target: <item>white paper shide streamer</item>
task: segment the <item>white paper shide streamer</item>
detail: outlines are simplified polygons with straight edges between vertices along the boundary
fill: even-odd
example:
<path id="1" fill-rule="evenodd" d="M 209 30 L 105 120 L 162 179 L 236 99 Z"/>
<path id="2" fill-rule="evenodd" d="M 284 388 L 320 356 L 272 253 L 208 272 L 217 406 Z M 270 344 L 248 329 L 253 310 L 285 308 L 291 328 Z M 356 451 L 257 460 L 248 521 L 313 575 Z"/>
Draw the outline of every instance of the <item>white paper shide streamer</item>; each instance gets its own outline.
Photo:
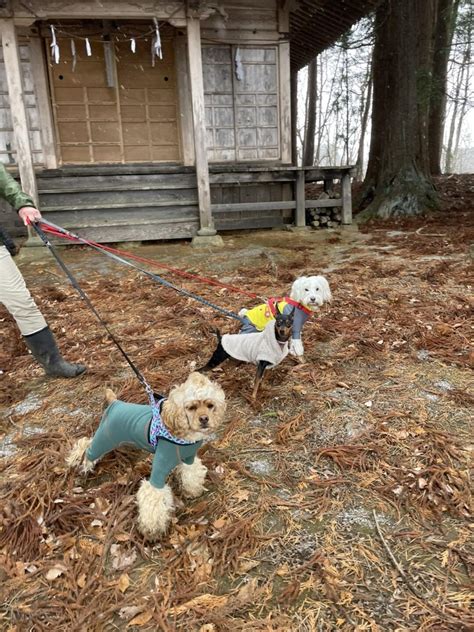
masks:
<path id="1" fill-rule="evenodd" d="M 86 53 L 88 57 L 92 56 L 91 46 L 88 38 L 86 36 L 85 41 Z"/>
<path id="2" fill-rule="evenodd" d="M 131 38 L 130 43 L 132 53 L 135 53 L 136 51 L 136 42 L 135 38 Z"/>
<path id="3" fill-rule="evenodd" d="M 54 26 L 50 25 L 51 33 L 51 39 L 52 37 L 51 48 L 52 58 L 56 64 L 59 64 L 60 58 L 60 52 L 59 47 L 57 43 L 55 30 Z"/>
<path id="4" fill-rule="evenodd" d="M 72 65 L 72 70 L 74 73 L 76 66 L 77 61 L 76 50 L 75 42 L 72 38 L 71 40 L 71 45 Z"/>
<path id="5" fill-rule="evenodd" d="M 235 52 L 234 60 L 235 72 L 235 76 L 238 81 L 242 81 L 243 79 L 243 66 L 242 64 L 240 48 L 237 48 Z"/>
<path id="6" fill-rule="evenodd" d="M 156 65 L 155 64 L 155 58 L 157 57 L 162 60 L 162 54 L 161 39 L 159 30 L 158 19 L 154 18 L 155 31 L 155 35 L 152 41 L 152 66 Z"/>

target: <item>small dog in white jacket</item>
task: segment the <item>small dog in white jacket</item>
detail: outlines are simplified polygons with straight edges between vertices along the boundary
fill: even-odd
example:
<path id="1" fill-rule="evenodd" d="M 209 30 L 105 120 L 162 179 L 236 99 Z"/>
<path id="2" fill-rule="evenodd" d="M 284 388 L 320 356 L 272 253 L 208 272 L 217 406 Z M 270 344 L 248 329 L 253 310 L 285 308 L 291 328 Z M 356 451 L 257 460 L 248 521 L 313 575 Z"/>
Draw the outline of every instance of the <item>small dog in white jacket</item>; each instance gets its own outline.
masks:
<path id="1" fill-rule="evenodd" d="M 312 314 L 332 299 L 331 291 L 327 279 L 323 276 L 303 276 L 296 279 L 292 284 L 290 295 L 277 298 L 271 298 L 265 303 L 260 304 L 250 309 L 243 309 L 238 313 L 243 319 L 243 324 L 240 333 L 251 333 L 264 330 L 269 321 L 275 318 L 276 306 L 282 314 L 287 314 L 294 309 L 293 327 L 289 350 L 290 354 L 303 360 L 304 352 L 304 346 L 301 338 L 303 326 Z"/>

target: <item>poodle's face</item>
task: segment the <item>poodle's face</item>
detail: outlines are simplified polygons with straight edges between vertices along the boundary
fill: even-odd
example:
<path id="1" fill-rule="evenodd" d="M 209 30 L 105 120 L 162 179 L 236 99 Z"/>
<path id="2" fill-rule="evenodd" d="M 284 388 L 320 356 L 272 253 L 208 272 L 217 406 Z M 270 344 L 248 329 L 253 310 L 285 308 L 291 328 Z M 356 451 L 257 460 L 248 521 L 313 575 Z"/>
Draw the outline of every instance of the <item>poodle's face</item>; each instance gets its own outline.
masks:
<path id="1" fill-rule="evenodd" d="M 212 382 L 205 376 L 197 372 L 191 374 L 183 384 L 173 389 L 163 406 L 163 420 L 172 433 L 181 438 L 191 441 L 198 441 L 213 433 L 218 428 L 224 417 L 226 407 L 224 392 L 220 386 Z"/>
<path id="2" fill-rule="evenodd" d="M 303 305 L 314 312 L 325 303 L 331 301 L 331 292 L 327 280 L 322 276 L 310 276 L 308 277 L 301 277 L 295 280 L 292 286 L 290 297 Z"/>

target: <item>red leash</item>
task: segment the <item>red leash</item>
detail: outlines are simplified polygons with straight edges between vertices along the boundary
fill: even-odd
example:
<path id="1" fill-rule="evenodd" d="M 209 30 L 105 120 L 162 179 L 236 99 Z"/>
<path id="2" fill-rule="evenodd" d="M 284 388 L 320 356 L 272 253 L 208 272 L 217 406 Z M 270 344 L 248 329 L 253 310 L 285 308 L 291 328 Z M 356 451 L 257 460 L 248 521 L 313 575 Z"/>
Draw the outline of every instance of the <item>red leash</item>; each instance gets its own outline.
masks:
<path id="1" fill-rule="evenodd" d="M 289 297 L 279 297 L 277 298 L 272 298 L 268 299 L 267 304 L 270 310 L 272 315 L 275 316 L 276 312 L 276 305 L 280 302 L 284 301 L 289 304 L 301 310 L 307 314 L 312 316 L 313 312 L 302 304 L 294 300 Z"/>
<path id="2" fill-rule="evenodd" d="M 174 268 L 166 264 L 155 261 L 157 260 L 150 259 L 136 255 L 127 251 L 121 250 L 82 238 L 78 240 L 55 229 L 44 222 L 40 222 L 42 226 L 43 231 L 59 238 L 63 238 L 75 243 L 82 243 L 96 247 L 105 251 L 138 261 L 138 262 L 145 263 L 153 267 L 163 268 L 175 274 L 204 283 L 215 286 L 245 295 L 251 298 L 261 298 L 257 294 L 249 292 L 235 286 L 224 284 L 213 279 L 192 274 L 179 269 Z"/>

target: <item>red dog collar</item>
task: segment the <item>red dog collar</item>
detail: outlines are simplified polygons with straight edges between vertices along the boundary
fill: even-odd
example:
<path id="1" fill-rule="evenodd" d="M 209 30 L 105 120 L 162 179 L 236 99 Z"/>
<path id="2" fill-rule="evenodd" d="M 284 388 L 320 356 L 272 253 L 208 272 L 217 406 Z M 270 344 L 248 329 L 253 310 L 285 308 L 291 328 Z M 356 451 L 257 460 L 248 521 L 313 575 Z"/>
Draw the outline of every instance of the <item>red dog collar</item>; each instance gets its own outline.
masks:
<path id="1" fill-rule="evenodd" d="M 312 311 L 300 303 L 294 300 L 289 297 L 280 297 L 276 298 L 275 297 L 268 299 L 267 304 L 270 310 L 272 315 L 275 316 L 276 310 L 276 304 L 282 301 L 284 301 L 289 304 L 301 310 L 307 314 L 312 316 L 313 312 Z"/>

